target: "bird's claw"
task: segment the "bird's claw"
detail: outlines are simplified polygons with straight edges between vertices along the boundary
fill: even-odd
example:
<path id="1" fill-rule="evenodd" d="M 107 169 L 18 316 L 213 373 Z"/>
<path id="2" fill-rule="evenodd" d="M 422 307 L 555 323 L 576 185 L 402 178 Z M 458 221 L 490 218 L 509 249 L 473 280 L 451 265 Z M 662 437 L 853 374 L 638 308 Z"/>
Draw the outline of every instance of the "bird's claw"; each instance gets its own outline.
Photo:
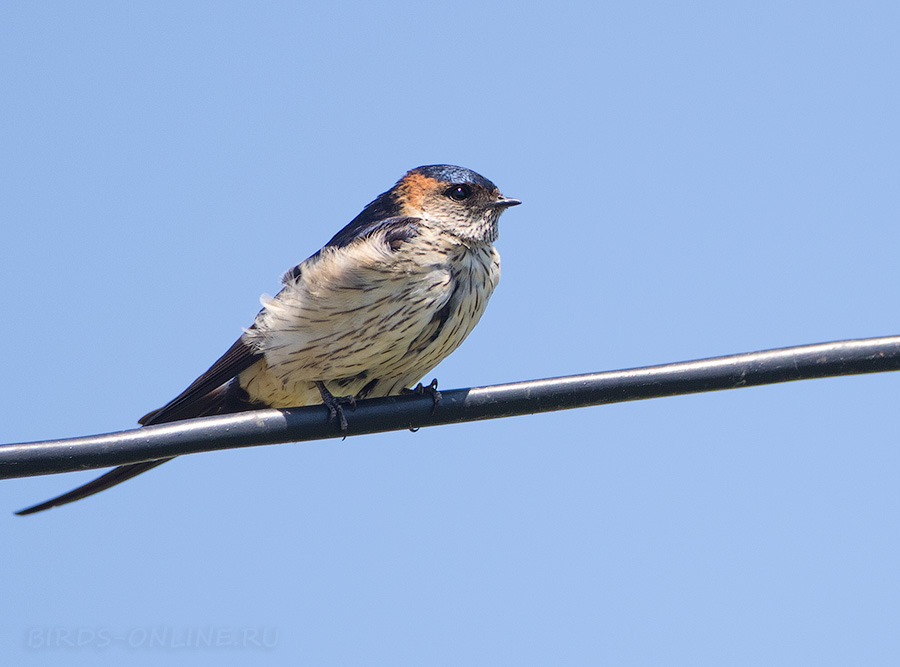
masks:
<path id="1" fill-rule="evenodd" d="M 403 393 L 417 394 L 420 395 L 426 394 L 430 396 L 433 402 L 431 414 L 433 416 L 438 405 L 442 399 L 441 393 L 438 389 L 438 382 L 435 377 L 428 385 L 423 385 L 420 381 L 414 389 L 405 389 Z"/>
<path id="2" fill-rule="evenodd" d="M 344 405 L 350 405 L 352 409 L 356 410 L 356 400 L 354 396 L 335 396 L 331 394 L 322 382 L 315 382 L 316 385 L 320 392 L 324 404 L 330 411 L 329 422 L 338 422 L 341 432 L 345 434 L 348 428 L 348 423 L 343 408 Z"/>

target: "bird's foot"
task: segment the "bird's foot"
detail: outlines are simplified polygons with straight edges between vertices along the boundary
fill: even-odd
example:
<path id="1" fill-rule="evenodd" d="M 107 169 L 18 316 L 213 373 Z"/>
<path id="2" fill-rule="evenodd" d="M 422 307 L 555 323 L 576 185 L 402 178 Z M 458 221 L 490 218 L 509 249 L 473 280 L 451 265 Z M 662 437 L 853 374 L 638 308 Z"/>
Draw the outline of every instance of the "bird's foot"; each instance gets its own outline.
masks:
<path id="1" fill-rule="evenodd" d="M 324 405 L 329 409 L 330 413 L 329 421 L 333 422 L 337 421 L 340 427 L 341 433 L 346 433 L 348 425 L 343 408 L 344 405 L 350 405 L 355 411 L 356 405 L 356 400 L 354 396 L 342 396 L 336 397 L 332 395 L 321 381 L 316 381 L 315 384 L 320 393 Z"/>
<path id="2" fill-rule="evenodd" d="M 404 389 L 402 393 L 415 394 L 421 395 L 426 394 L 430 396 L 433 402 L 431 415 L 434 415 L 436 408 L 443 398 L 439 390 L 438 392 L 438 382 L 436 378 L 427 385 L 423 385 L 420 381 L 414 389 Z"/>

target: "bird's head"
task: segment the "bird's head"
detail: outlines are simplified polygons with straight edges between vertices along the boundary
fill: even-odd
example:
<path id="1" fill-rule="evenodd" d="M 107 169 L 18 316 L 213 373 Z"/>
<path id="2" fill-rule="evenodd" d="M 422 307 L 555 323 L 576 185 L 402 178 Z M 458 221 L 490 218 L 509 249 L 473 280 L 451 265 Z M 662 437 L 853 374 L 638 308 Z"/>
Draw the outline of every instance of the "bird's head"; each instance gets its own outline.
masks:
<path id="1" fill-rule="evenodd" d="M 447 165 L 431 165 L 418 167 L 408 172 L 389 193 L 403 215 L 422 218 L 438 226 L 446 232 L 465 241 L 492 242 L 498 237 L 498 218 L 506 208 L 520 204 L 519 200 L 504 197 L 492 182 L 473 171 L 462 167 Z"/>

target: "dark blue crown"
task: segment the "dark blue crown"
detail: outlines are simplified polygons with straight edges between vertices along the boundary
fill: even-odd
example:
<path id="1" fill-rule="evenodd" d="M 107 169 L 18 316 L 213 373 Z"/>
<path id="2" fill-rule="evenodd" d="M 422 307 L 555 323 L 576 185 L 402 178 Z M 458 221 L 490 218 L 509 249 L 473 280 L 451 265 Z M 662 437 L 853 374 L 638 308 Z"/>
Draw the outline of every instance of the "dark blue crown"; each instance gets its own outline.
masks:
<path id="1" fill-rule="evenodd" d="M 491 191 L 497 189 L 495 184 L 474 171 L 462 167 L 450 165 L 429 165 L 416 168 L 410 171 L 450 184 L 467 183 L 481 186 Z"/>

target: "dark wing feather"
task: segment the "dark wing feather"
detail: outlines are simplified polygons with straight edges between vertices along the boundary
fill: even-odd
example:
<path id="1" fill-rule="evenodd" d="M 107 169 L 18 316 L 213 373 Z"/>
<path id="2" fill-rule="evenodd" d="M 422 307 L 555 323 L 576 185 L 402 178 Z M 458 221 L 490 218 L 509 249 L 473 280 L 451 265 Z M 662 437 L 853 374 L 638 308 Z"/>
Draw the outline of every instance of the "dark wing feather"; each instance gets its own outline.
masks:
<path id="1" fill-rule="evenodd" d="M 325 246 L 343 247 L 353 240 L 368 235 L 373 229 L 386 222 L 402 218 L 403 205 L 398 199 L 396 191 L 391 190 L 382 194 L 370 203 L 352 220 L 333 237 Z"/>
<path id="2" fill-rule="evenodd" d="M 183 392 L 163 407 L 149 413 L 138 421 L 143 425 L 157 424 L 226 412 L 233 412 L 260 407 L 234 397 L 235 392 L 241 391 L 236 384 L 229 381 L 263 357 L 239 339 L 229 350 Z M 43 503 L 18 511 L 16 515 L 27 515 L 76 501 L 112 487 L 170 460 L 169 458 L 121 466 L 73 490 Z"/>
<path id="3" fill-rule="evenodd" d="M 143 426 L 202 416 L 209 413 L 209 403 L 207 399 L 211 393 L 261 359 L 263 354 L 256 352 L 239 338 L 212 366 L 180 394 L 164 406 L 145 415 L 138 421 Z"/>
<path id="4" fill-rule="evenodd" d="M 395 216 L 376 220 L 362 220 L 356 219 L 335 235 L 325 247 L 343 247 L 358 239 L 369 237 L 383 230 L 389 234 L 407 232 L 413 234 L 417 233 L 418 228 L 419 218 L 407 216 Z"/>
<path id="5" fill-rule="evenodd" d="M 313 260 L 328 248 L 342 248 L 359 239 L 367 238 L 379 232 L 385 232 L 385 240 L 395 251 L 398 244 L 410 239 L 417 235 L 419 231 L 420 218 L 405 216 L 395 216 L 379 219 L 373 219 L 363 218 L 361 214 L 339 232 L 320 250 L 300 264 L 287 271 L 282 278 L 282 282 L 286 284 L 300 279 L 306 263 Z"/>

